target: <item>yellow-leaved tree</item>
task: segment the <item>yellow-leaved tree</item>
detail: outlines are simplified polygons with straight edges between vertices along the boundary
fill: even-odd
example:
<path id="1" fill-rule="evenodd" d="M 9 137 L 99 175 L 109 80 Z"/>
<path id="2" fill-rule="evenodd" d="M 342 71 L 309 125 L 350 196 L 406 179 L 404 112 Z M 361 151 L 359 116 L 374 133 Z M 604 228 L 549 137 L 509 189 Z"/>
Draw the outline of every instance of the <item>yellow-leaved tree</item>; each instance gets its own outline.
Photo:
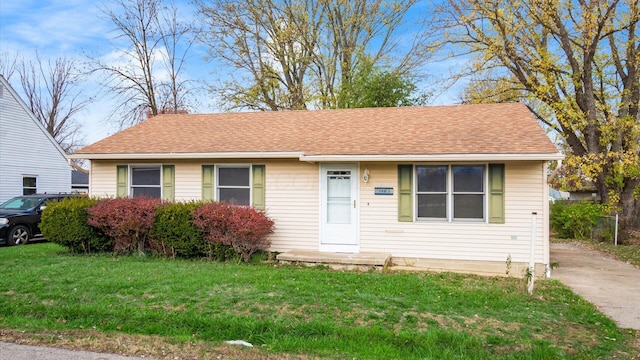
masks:
<path id="1" fill-rule="evenodd" d="M 437 45 L 451 49 L 468 60 L 468 70 L 479 75 L 488 71 L 502 79 L 494 89 L 534 104 L 531 108 L 541 121 L 562 140 L 567 153 L 567 165 L 574 166 L 591 179 L 605 202 L 619 212 L 625 226 L 639 225 L 640 209 L 640 6 L 637 0 L 527 0 L 513 1 L 491 0 L 446 0 L 434 19 L 442 37 Z"/>

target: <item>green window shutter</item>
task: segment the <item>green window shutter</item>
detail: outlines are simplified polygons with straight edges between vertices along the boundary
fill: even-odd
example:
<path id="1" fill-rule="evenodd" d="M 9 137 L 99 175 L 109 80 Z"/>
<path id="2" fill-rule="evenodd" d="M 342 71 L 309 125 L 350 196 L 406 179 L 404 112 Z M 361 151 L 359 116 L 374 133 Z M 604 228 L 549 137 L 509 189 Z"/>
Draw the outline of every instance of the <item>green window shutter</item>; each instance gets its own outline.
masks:
<path id="1" fill-rule="evenodd" d="M 202 165 L 202 200 L 206 201 L 210 201 L 214 200 L 214 165 Z"/>
<path id="2" fill-rule="evenodd" d="M 413 188 L 412 184 L 413 180 L 413 165 L 398 165 L 398 222 L 413 222 Z"/>
<path id="3" fill-rule="evenodd" d="M 258 209 L 265 210 L 265 165 L 252 165 L 252 206 Z"/>
<path id="4" fill-rule="evenodd" d="M 505 169 L 504 164 L 489 164 L 489 223 L 505 223 L 505 200 L 504 196 L 505 188 Z"/>
<path id="5" fill-rule="evenodd" d="M 128 197 L 128 165 L 117 165 L 117 186 L 116 197 Z"/>
<path id="6" fill-rule="evenodd" d="M 175 165 L 162 165 L 162 200 L 167 201 L 173 202 L 175 199 L 175 184 L 174 186 L 175 178 Z"/>

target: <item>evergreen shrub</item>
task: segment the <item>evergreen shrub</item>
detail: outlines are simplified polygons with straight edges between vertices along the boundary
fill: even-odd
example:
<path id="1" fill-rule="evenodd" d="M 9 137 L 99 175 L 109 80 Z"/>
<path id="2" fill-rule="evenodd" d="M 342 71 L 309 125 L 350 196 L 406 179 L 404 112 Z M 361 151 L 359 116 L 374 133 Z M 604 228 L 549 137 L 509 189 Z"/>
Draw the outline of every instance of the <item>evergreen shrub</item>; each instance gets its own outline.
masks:
<path id="1" fill-rule="evenodd" d="M 113 251 L 113 241 L 102 232 L 88 224 L 88 216 L 87 209 L 95 205 L 99 200 L 95 198 L 83 197 L 71 197 L 58 202 L 49 203 L 42 214 L 40 228 L 45 238 L 50 241 L 66 247 L 73 253 L 85 253 Z"/>

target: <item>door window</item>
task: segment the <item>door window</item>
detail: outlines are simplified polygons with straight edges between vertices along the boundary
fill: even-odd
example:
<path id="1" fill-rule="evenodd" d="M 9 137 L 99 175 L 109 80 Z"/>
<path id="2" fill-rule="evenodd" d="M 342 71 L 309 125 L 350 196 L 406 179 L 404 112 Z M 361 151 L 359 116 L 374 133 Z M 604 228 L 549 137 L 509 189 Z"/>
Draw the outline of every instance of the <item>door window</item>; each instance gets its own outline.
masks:
<path id="1" fill-rule="evenodd" d="M 327 171 L 327 223 L 338 224 L 347 224 L 351 223 L 351 171 L 347 170 L 342 170 L 338 171 Z"/>

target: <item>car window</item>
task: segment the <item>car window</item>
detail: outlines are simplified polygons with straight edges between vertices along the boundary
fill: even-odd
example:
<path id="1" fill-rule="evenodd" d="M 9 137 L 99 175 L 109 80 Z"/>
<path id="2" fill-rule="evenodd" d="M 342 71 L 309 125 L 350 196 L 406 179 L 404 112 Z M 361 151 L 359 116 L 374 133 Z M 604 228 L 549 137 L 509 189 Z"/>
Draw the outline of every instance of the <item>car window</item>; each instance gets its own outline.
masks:
<path id="1" fill-rule="evenodd" d="M 30 198 L 20 197 L 15 198 L 11 199 L 1 205 L 0 204 L 0 209 L 13 210 L 26 210 L 31 208 L 35 206 L 40 200 L 40 198 L 36 198 L 28 197 Z"/>

